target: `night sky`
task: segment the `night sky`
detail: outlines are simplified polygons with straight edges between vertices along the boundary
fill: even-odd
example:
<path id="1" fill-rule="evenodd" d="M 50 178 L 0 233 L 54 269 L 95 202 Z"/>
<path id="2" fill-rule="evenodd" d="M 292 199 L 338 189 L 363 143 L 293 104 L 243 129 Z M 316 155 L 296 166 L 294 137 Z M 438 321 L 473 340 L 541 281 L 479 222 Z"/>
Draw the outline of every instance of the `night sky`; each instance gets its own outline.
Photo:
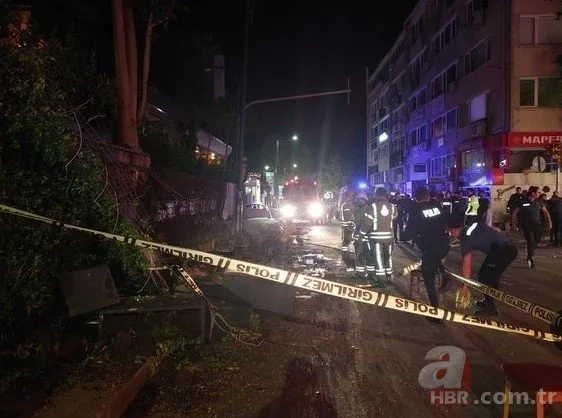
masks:
<path id="1" fill-rule="evenodd" d="M 350 167 L 364 176 L 366 143 L 365 106 L 365 67 L 373 68 L 389 49 L 400 32 L 404 20 L 414 7 L 416 0 L 353 2 L 276 2 L 261 0 L 252 0 L 248 87 L 248 101 L 265 98 L 346 89 L 348 75 L 351 80 L 351 106 L 347 105 L 346 95 L 256 106 L 248 111 L 248 117 L 259 121 L 259 132 L 248 128 L 246 151 L 250 169 L 257 169 L 274 162 L 259 159 L 264 145 L 274 147 L 273 136 L 290 136 L 296 132 L 300 138 L 299 145 L 287 144 L 295 155 L 294 160 L 302 159 L 312 173 L 335 153 L 346 160 Z M 184 0 L 189 9 L 175 24 L 196 32 L 209 34 L 221 45 L 226 57 L 227 88 L 232 94 L 237 91 L 236 79 L 241 80 L 245 0 Z M 77 28 L 98 32 L 96 48 L 101 59 L 111 66 L 113 57 L 111 39 L 110 0 L 34 0 L 34 9 L 57 26 L 69 26 L 68 17 L 81 20 Z M 157 43 L 154 48 L 174 48 L 173 44 L 165 46 Z"/>
<path id="2" fill-rule="evenodd" d="M 351 106 L 347 105 L 346 95 L 280 104 L 261 105 L 248 112 L 258 112 L 260 120 L 267 121 L 267 135 L 288 135 L 297 132 L 305 145 L 319 162 L 331 153 L 339 153 L 363 174 L 365 166 L 366 131 L 365 118 L 365 66 L 373 68 L 389 49 L 400 32 L 404 20 L 414 7 L 416 0 L 356 2 L 278 2 L 252 0 L 252 20 L 250 32 L 250 64 L 248 80 L 248 101 L 265 98 L 342 89 L 346 88 L 346 77 L 350 76 L 352 85 Z M 242 66 L 244 1 L 221 1 L 199 0 L 191 3 L 191 16 L 220 42 L 225 52 L 229 79 L 240 75 Z M 268 162 L 258 160 L 257 152 L 251 153 L 251 149 L 258 149 L 265 132 L 255 135 L 247 134 L 249 164 L 251 168 Z"/>

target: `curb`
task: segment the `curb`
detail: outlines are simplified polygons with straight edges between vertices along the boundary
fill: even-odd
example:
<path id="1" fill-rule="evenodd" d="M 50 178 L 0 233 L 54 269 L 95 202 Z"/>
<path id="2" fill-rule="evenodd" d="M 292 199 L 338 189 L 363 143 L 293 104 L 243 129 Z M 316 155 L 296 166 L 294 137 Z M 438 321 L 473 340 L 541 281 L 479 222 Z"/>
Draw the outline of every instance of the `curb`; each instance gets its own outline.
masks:
<path id="1" fill-rule="evenodd" d="M 148 380 L 154 376 L 158 370 L 162 359 L 157 357 L 150 357 L 137 371 L 133 377 L 126 383 L 125 387 L 120 390 L 113 398 L 108 405 L 104 407 L 98 416 L 98 418 L 119 418 L 124 414 L 137 395 L 140 390 Z"/>

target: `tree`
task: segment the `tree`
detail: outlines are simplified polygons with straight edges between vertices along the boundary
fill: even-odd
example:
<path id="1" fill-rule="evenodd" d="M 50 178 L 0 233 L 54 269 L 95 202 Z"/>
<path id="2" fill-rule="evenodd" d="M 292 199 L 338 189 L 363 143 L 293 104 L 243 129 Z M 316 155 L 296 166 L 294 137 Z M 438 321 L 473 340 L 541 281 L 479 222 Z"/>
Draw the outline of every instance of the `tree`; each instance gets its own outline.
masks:
<path id="1" fill-rule="evenodd" d="M 320 173 L 319 180 L 319 185 L 323 191 L 336 191 L 349 182 L 350 176 L 346 174 L 347 171 L 341 158 L 337 155 L 332 155 L 328 163 L 329 164 L 324 164 L 324 170 Z"/>
<path id="2" fill-rule="evenodd" d="M 113 22 L 113 33 L 117 79 L 118 131 L 117 144 L 121 145 L 136 151 L 140 151 L 138 135 L 138 127 L 145 115 L 146 109 L 151 51 L 155 28 L 166 26 L 170 20 L 174 19 L 179 7 L 176 0 L 112 0 Z M 135 22 L 136 17 L 141 23 L 145 22 L 144 41 L 140 84 L 138 78 L 138 55 Z M 139 98 L 138 92 L 139 86 L 141 94 Z"/>
<path id="3" fill-rule="evenodd" d="M 3 41 L 0 51 L 2 79 L 0 86 L 0 201 L 5 204 L 69 223 L 125 235 L 137 236 L 135 228 L 119 216 L 119 208 L 110 193 L 111 188 L 104 165 L 82 137 L 80 121 L 111 110 L 113 85 L 110 80 L 96 76 L 96 63 L 93 56 L 77 49 L 75 43 L 63 43 L 52 37 L 39 39 L 31 30 L 18 34 L 16 44 Z M 60 273 L 109 263 L 114 272 L 121 271 L 131 278 L 144 281 L 147 275 L 147 262 L 137 249 L 75 232 L 0 213 L 0 321 L 2 327 L 11 326 L 24 329 L 51 309 L 55 300 L 57 279 Z"/>

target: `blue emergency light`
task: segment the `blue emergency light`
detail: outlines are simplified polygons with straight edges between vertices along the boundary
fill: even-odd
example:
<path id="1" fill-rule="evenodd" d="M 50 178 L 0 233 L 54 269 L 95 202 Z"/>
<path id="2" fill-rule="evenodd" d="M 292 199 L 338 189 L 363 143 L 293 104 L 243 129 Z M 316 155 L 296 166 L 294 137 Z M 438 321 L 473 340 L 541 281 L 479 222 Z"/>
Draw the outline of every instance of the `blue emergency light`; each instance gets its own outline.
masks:
<path id="1" fill-rule="evenodd" d="M 358 188 L 361 189 L 365 189 L 367 188 L 367 184 L 365 182 L 361 182 L 358 184 Z"/>

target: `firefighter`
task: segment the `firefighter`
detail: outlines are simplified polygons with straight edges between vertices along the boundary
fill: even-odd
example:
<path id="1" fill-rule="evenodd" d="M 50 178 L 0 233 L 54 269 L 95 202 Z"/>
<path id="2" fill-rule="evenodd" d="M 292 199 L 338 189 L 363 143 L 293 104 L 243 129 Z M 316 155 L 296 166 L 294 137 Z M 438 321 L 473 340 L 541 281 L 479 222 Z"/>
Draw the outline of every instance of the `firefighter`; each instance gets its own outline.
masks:
<path id="1" fill-rule="evenodd" d="M 429 201 L 429 193 L 427 189 L 421 188 L 416 193 L 416 199 L 418 203 L 416 210 L 412 212 L 405 231 L 406 239 L 415 239 L 421 251 L 423 279 L 426 287 L 430 304 L 435 307 L 438 307 L 438 296 L 435 284 L 436 273 L 442 268 L 442 261 L 448 253 L 450 248 L 448 232 L 447 231 L 447 217 L 443 215 L 443 210 L 440 204 Z M 442 290 L 446 288 L 450 281 L 448 275 L 443 276 Z M 442 320 L 428 317 L 427 319 L 431 322 L 443 323 Z"/>
<path id="2" fill-rule="evenodd" d="M 351 272 L 355 271 L 355 262 L 354 257 L 351 251 L 351 247 L 353 240 L 354 229 L 355 229 L 354 215 L 353 196 L 349 194 L 345 194 L 344 201 L 340 209 L 340 214 L 342 234 L 341 257 L 346 267 L 346 271 Z"/>
<path id="3" fill-rule="evenodd" d="M 475 194 L 473 189 L 468 189 L 467 191 L 468 195 L 466 213 L 465 211 L 466 219 L 466 225 L 472 225 L 476 221 L 478 216 L 479 198 Z"/>
<path id="4" fill-rule="evenodd" d="M 355 253 L 355 272 L 357 279 L 364 279 L 366 275 L 366 263 L 368 248 L 367 249 L 368 243 L 359 233 L 360 227 L 360 222 L 355 222 L 355 227 L 353 236 Z M 365 214 L 369 209 L 367 192 L 363 191 L 359 191 L 355 196 L 353 218 L 356 220 L 361 220 L 365 218 Z"/>
<path id="5" fill-rule="evenodd" d="M 387 193 L 384 188 L 377 188 L 375 194 L 374 200 L 365 216 L 365 220 L 361 222 L 359 235 L 365 237 L 368 243 L 369 255 L 367 265 L 367 272 L 370 280 L 373 285 L 383 285 L 387 282 L 391 281 L 393 277 L 392 255 L 393 233 L 393 223 L 396 217 L 396 207 L 389 201 Z"/>

